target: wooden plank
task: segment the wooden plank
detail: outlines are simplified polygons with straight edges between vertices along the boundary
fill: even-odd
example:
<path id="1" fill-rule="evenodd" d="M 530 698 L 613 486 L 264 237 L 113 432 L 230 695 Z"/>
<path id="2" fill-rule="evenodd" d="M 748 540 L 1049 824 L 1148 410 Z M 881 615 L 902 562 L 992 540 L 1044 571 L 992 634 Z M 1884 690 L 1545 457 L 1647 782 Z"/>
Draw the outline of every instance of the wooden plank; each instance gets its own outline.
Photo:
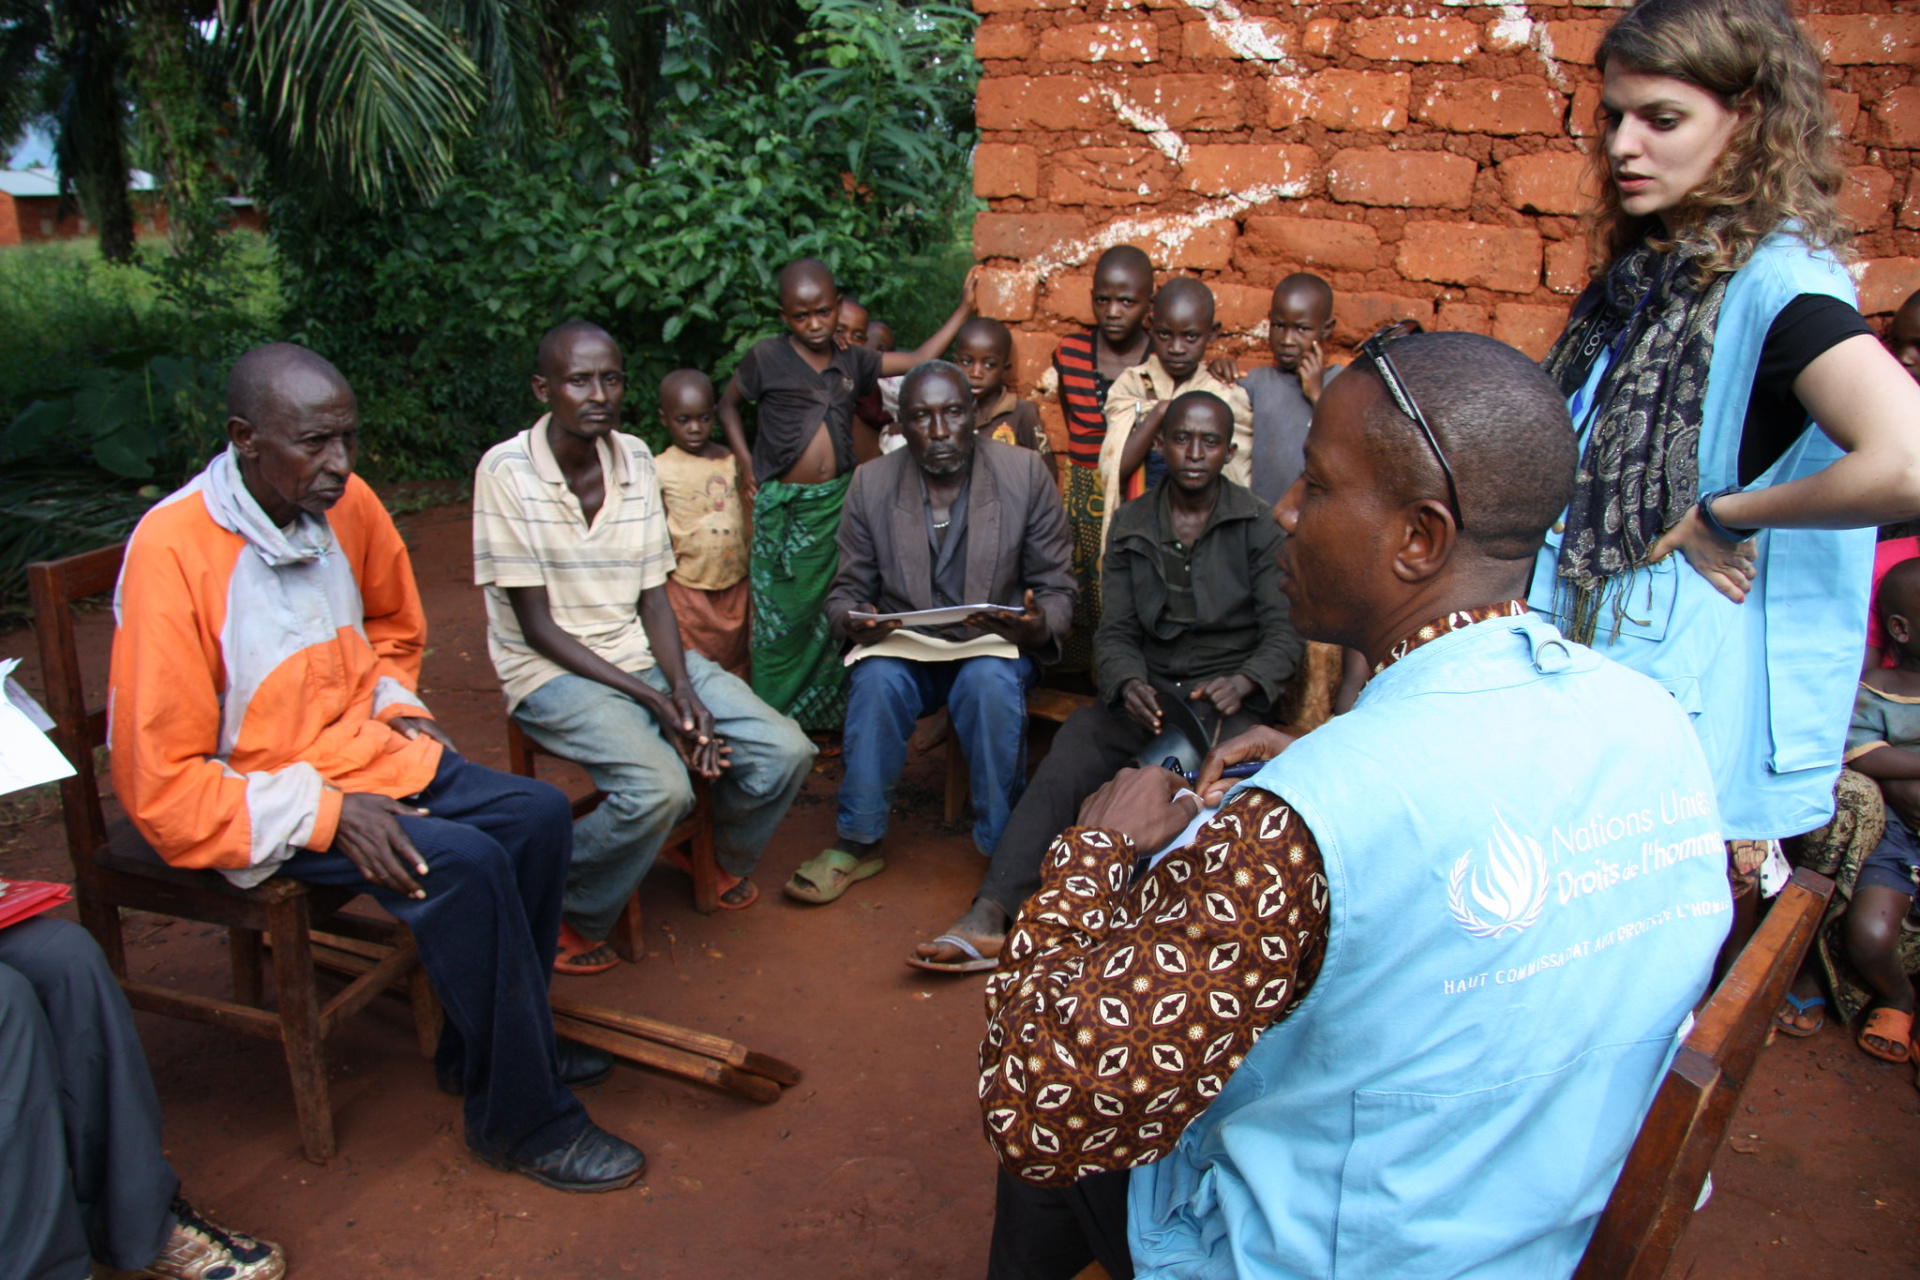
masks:
<path id="1" fill-rule="evenodd" d="M 763 1104 L 774 1102 L 780 1097 L 780 1087 L 771 1080 L 741 1071 L 715 1060 L 569 1017 L 555 1015 L 554 1022 L 556 1033 L 635 1063 L 742 1096 Z"/>
<path id="2" fill-rule="evenodd" d="M 796 1085 L 802 1077 L 798 1067 L 767 1055 L 756 1053 L 738 1042 L 638 1015 L 554 996 L 550 1001 L 556 1014 L 591 1023 L 711 1058 L 783 1085 Z"/>

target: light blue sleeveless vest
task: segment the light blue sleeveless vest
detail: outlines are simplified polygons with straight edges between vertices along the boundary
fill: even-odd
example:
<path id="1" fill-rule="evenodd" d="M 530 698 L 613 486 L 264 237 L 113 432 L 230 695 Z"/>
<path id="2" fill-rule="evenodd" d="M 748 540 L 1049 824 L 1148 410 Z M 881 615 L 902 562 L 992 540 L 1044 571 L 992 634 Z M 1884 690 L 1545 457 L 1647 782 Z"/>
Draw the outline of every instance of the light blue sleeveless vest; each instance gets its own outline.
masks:
<path id="1" fill-rule="evenodd" d="M 1475 624 L 1424 645 L 1368 683 L 1355 709 L 1301 739 L 1247 783 L 1285 797 L 1315 834 L 1325 859 L 1332 913 L 1324 964 L 1303 1005 L 1259 1038 L 1219 1095 L 1166 1158 L 1132 1171 L 1129 1240 L 1140 1277 L 1558 1278 L 1572 1273 L 1671 1053 L 1677 1029 L 1704 989 L 1732 914 L 1711 780 L 1685 716 L 1658 685 L 1561 638 L 1548 622 L 1530 615 Z"/>
<path id="2" fill-rule="evenodd" d="M 1863 651 L 1875 534 L 1870 528 L 1846 531 L 1773 529 L 1758 535 L 1756 585 L 1744 604 L 1732 604 L 1677 555 L 1638 574 L 1619 638 L 1612 640 L 1610 607 L 1593 642 L 1606 656 L 1655 678 L 1690 712 L 1716 782 L 1727 838 L 1769 839 L 1801 834 L 1828 822 Z M 1741 434 L 1764 339 L 1778 312 L 1800 294 L 1824 294 L 1855 304 L 1853 282 L 1838 261 L 1787 234 L 1771 236 L 1728 284 L 1715 336 L 1698 451 L 1701 493 L 1736 485 Z M 1819 428 L 1809 425 L 1783 458 L 1747 488 L 1764 488 L 1816 473 L 1843 455 Z M 1555 603 L 1560 535 L 1554 532 L 1538 557 L 1530 604 L 1551 616 Z M 1584 451 L 1588 423 L 1577 423 Z"/>

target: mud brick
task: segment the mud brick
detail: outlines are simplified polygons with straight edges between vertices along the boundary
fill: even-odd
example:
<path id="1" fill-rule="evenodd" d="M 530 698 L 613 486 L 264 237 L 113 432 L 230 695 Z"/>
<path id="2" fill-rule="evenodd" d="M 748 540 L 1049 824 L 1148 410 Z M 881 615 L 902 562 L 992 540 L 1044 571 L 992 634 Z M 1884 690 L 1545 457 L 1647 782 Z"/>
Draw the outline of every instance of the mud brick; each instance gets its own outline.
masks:
<path id="1" fill-rule="evenodd" d="M 1596 194 L 1589 157 L 1577 152 L 1547 151 L 1513 157 L 1501 163 L 1498 170 L 1505 202 L 1511 207 L 1536 213 L 1578 215 L 1592 207 Z"/>
<path id="2" fill-rule="evenodd" d="M 980 128 L 988 130 L 1069 130 L 1098 128 L 1112 120 L 1106 104 L 1095 95 L 1091 80 L 1078 75 L 1033 76 L 987 76 L 979 84 L 975 117 Z"/>
<path id="3" fill-rule="evenodd" d="M 1058 341 L 1057 335 L 1015 328 L 1012 333 L 1014 350 L 1013 369 L 1013 381 L 1016 387 L 1030 389 L 1037 386 L 1048 368 Z"/>
<path id="4" fill-rule="evenodd" d="M 1407 279 L 1490 288 L 1501 292 L 1532 292 L 1541 282 L 1542 244 L 1538 233 L 1528 228 L 1512 228 L 1467 222 L 1418 221 L 1407 224 L 1395 265 Z"/>
<path id="5" fill-rule="evenodd" d="M 1858 15 L 1813 15 L 1805 20 L 1807 30 L 1827 63 L 1837 65 L 1912 63 L 1920 46 L 1920 17 L 1895 14 L 1862 14 Z"/>
<path id="6" fill-rule="evenodd" d="M 1378 61 L 1429 62 L 1459 62 L 1479 51 L 1479 27 L 1460 20 L 1405 17 L 1382 17 L 1355 20 L 1349 24 L 1347 34 L 1348 49 L 1358 56 Z"/>
<path id="7" fill-rule="evenodd" d="M 1218 283 L 1211 286 L 1216 301 L 1216 319 L 1224 332 L 1245 334 L 1253 331 L 1268 318 L 1272 299 L 1271 289 L 1232 283 Z"/>
<path id="8" fill-rule="evenodd" d="M 1874 103 L 1872 109 L 1873 118 L 1883 131 L 1887 141 L 1898 147 L 1920 148 L 1920 82 L 1889 90 Z"/>
<path id="9" fill-rule="evenodd" d="M 1030 28 L 1017 22 L 1005 23 L 986 23 L 977 28 L 974 40 L 976 58 L 982 61 L 1024 59 L 1030 56 L 1035 46 L 1034 36 Z"/>
<path id="10" fill-rule="evenodd" d="M 1317 155 L 1311 148 L 1300 145 L 1272 144 L 1219 144 L 1192 146 L 1181 171 L 1182 185 L 1189 189 L 1211 195 L 1233 195 L 1277 184 L 1287 184 L 1304 194 L 1306 183 L 1317 165 Z"/>
<path id="11" fill-rule="evenodd" d="M 1555 293 L 1577 295 L 1586 287 L 1590 279 L 1589 270 L 1590 254 L 1587 242 L 1583 239 L 1548 242 L 1545 248 L 1545 274 L 1547 286 Z"/>
<path id="12" fill-rule="evenodd" d="M 1120 90 L 1121 95 L 1140 109 L 1163 120 L 1167 129 L 1213 131 L 1238 129 L 1244 124 L 1245 114 L 1238 95 L 1237 83 L 1232 77 L 1193 74 L 1130 77 Z"/>
<path id="13" fill-rule="evenodd" d="M 1182 23 L 1182 45 L 1185 56 L 1191 59 L 1231 59 L 1261 61 L 1278 61 L 1286 59 L 1294 46 L 1295 28 L 1292 24 L 1277 18 L 1219 19 L 1213 22 L 1193 21 Z"/>
<path id="14" fill-rule="evenodd" d="M 1448 299 L 1439 302 L 1435 326 L 1437 330 L 1467 332 L 1483 335 L 1490 335 L 1492 331 L 1492 318 L 1486 307 L 1457 300 Z"/>
<path id="15" fill-rule="evenodd" d="M 1158 152 L 1148 147 L 1097 147 L 1063 151 L 1050 158 L 1047 166 L 1045 184 L 1048 199 L 1056 204 L 1114 206 L 1127 206 L 1153 202 L 1172 185 L 1173 166 Z"/>
<path id="16" fill-rule="evenodd" d="M 974 158 L 974 189 L 977 196 L 987 199 L 1012 197 L 1037 198 L 1040 188 L 1039 152 L 1029 145 L 982 143 L 976 147 Z"/>
<path id="17" fill-rule="evenodd" d="M 1481 78 L 1439 82 L 1414 104 L 1415 118 L 1452 132 L 1503 135 L 1539 134 L 1556 137 L 1562 130 L 1562 98 L 1541 77 L 1519 76 L 1503 79 Z"/>
<path id="18" fill-rule="evenodd" d="M 1338 271 L 1366 271 L 1380 265 L 1381 245 L 1377 230 L 1364 223 L 1283 215 L 1248 217 L 1241 242 L 1242 249 L 1280 263 Z"/>
<path id="19" fill-rule="evenodd" d="M 1095 320 L 1091 298 L 1092 275 L 1088 274 L 1063 274 L 1049 277 L 1043 292 L 1041 308 L 1045 315 L 1055 318 L 1069 320 L 1084 326 L 1092 326 Z"/>
<path id="20" fill-rule="evenodd" d="M 1040 34 L 1039 54 L 1047 60 L 1098 63 L 1141 63 L 1154 61 L 1158 51 L 1158 29 L 1152 22 L 1094 22 L 1049 28 Z"/>
<path id="21" fill-rule="evenodd" d="M 1503 302 L 1495 305 L 1492 337 L 1515 347 L 1536 360 L 1542 358 L 1565 326 L 1570 310 L 1566 307 Z"/>
<path id="22" fill-rule="evenodd" d="M 1023 321 L 1033 317 L 1037 296 L 1037 282 L 1033 272 L 1022 269 L 988 269 L 982 271 L 977 282 L 978 313 L 983 316 L 1004 321 Z"/>
<path id="23" fill-rule="evenodd" d="M 1274 77 L 1269 84 L 1268 126 L 1279 130 L 1304 119 L 1311 119 L 1332 130 L 1398 131 L 1407 125 L 1412 76 L 1405 73 L 1368 72 L 1329 68 L 1308 77 Z"/>
<path id="24" fill-rule="evenodd" d="M 1348 149 L 1336 152 L 1328 167 L 1328 190 L 1336 201 L 1378 206 L 1465 209 L 1469 204 L 1478 166 L 1469 158 L 1439 151 L 1400 152 L 1384 149 Z"/>
<path id="25" fill-rule="evenodd" d="M 1875 165 L 1851 166 L 1847 171 L 1839 202 L 1842 214 L 1860 230 L 1870 230 L 1892 224 L 1893 199 L 1896 182 L 1892 173 Z"/>
<path id="26" fill-rule="evenodd" d="M 1598 44 L 1613 22 L 1606 20 L 1582 20 L 1549 21 L 1545 24 L 1552 57 L 1559 61 L 1593 66 Z"/>
<path id="27" fill-rule="evenodd" d="M 1413 297 L 1383 292 L 1340 294 L 1336 298 L 1334 344 L 1349 347 L 1369 336 L 1385 324 L 1403 319 L 1415 319 L 1428 328 L 1434 324 L 1434 305 L 1430 297 Z"/>
<path id="28" fill-rule="evenodd" d="M 1920 289 L 1920 258 L 1912 257 L 1874 259 L 1866 262 L 1858 283 L 1859 309 L 1863 314 L 1872 315 L 1894 312 L 1913 292 Z"/>
<path id="29" fill-rule="evenodd" d="M 1078 216 L 1061 214 L 1025 214 L 984 212 L 976 215 L 973 242 L 976 259 L 1007 258 L 1030 260 L 1060 250 L 1084 236 L 1087 230 L 1086 222 Z"/>

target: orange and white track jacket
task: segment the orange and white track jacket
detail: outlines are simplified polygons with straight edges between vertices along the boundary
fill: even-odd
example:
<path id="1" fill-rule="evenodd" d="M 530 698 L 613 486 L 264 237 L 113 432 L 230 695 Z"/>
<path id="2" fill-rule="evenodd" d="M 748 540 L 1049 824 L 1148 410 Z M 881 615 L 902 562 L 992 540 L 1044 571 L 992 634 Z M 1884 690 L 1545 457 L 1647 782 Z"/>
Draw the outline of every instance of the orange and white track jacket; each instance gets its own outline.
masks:
<path id="1" fill-rule="evenodd" d="M 231 450 L 145 515 L 131 536 L 116 593 L 109 715 L 112 774 L 119 798 L 141 834 L 173 866 L 219 869 L 243 888 L 260 883 L 298 849 L 331 847 L 344 793 L 367 792 L 400 799 L 425 789 L 437 771 L 442 747 L 426 735 L 411 739 L 387 724 L 394 716 L 428 716 L 415 692 L 427 633 L 406 546 L 375 493 L 356 476 L 327 517 L 302 513 L 290 529 L 276 527 L 246 490 Z"/>

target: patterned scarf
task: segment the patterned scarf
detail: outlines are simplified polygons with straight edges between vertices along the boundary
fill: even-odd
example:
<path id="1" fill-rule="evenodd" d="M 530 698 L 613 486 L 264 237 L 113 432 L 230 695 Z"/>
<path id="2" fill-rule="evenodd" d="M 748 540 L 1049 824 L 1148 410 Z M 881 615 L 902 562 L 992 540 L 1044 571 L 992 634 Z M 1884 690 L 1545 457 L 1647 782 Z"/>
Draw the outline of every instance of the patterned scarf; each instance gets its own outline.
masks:
<path id="1" fill-rule="evenodd" d="M 1702 411 L 1717 322 L 1729 275 L 1720 274 L 1704 287 L 1694 283 L 1691 263 L 1700 248 L 1686 244 L 1658 253 L 1643 241 L 1618 257 L 1601 283 L 1597 302 L 1575 317 L 1543 363 L 1570 399 L 1583 387 L 1597 360 L 1610 351 L 1613 359 L 1591 401 L 1592 428 L 1574 482 L 1558 565 L 1560 587 L 1556 610 L 1572 639 L 1591 644 L 1604 602 L 1611 597 L 1614 637 L 1620 632 L 1632 580 L 1658 539 L 1681 518 L 1699 496 L 1698 451 Z M 1589 409 L 1577 403 L 1575 428 Z"/>

